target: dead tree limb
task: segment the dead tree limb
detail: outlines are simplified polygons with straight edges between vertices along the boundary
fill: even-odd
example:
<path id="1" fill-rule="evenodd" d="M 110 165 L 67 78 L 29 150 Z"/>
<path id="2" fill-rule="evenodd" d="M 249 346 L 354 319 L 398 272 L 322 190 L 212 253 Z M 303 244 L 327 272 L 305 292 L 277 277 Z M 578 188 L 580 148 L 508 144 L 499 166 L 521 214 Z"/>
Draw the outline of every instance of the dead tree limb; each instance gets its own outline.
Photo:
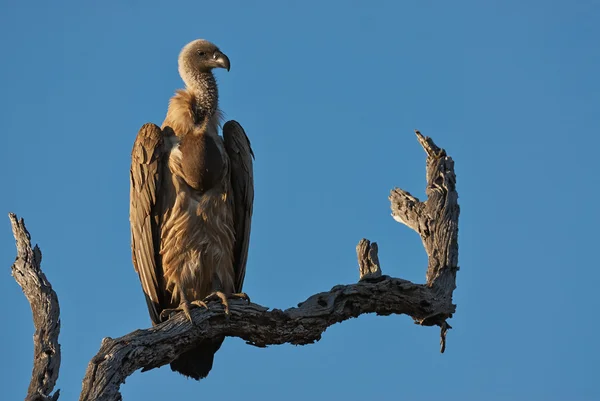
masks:
<path id="1" fill-rule="evenodd" d="M 193 325 L 181 313 L 153 328 L 135 331 L 117 339 L 105 338 L 97 355 L 90 361 L 84 378 L 80 401 L 121 401 L 120 385 L 137 370 L 145 371 L 168 364 L 181 354 L 194 347 L 199 341 L 222 336 L 238 337 L 257 347 L 287 343 L 301 345 L 317 342 L 329 326 L 366 313 L 374 313 L 378 315 L 403 314 L 411 316 L 417 324 L 428 326 L 438 325 L 441 329 L 441 352 L 444 352 L 446 333 L 450 326 L 446 321 L 455 312 L 456 306 L 451 302 L 458 268 L 458 224 L 459 210 L 455 185 L 456 181 L 452 159 L 430 139 L 424 137 L 417 131 L 417 137 L 427 154 L 427 201 L 422 202 L 405 191 L 396 188 L 390 194 L 392 217 L 419 232 L 429 258 L 426 284 L 415 284 L 406 280 L 382 275 L 377 253 L 377 244 L 364 239 L 357 246 L 360 280 L 357 284 L 335 286 L 329 291 L 313 295 L 296 307 L 285 310 L 269 309 L 261 305 L 231 302 L 230 315 L 226 316 L 220 303 L 211 303 L 210 309 L 192 309 Z M 39 261 L 32 250 L 29 260 Z M 56 322 L 58 322 L 58 306 L 56 302 Z M 53 372 L 58 373 L 58 366 Z"/>
<path id="2" fill-rule="evenodd" d="M 390 195 L 392 214 L 395 220 L 404 224 L 416 231 L 421 237 L 428 256 L 427 285 L 438 288 L 439 294 L 451 298 L 453 291 L 456 287 L 455 282 L 458 269 L 458 224 L 459 214 L 458 195 L 456 191 L 456 179 L 453 159 L 446 155 L 445 150 L 437 147 L 429 137 L 424 137 L 416 130 L 417 138 L 427 154 L 426 166 L 427 184 L 426 191 L 427 201 L 422 202 L 408 192 L 397 188 L 393 190 Z"/>
<path id="3" fill-rule="evenodd" d="M 195 327 L 181 314 L 154 328 L 137 331 L 116 339 L 105 338 L 98 353 L 89 364 L 83 383 L 83 390 L 80 401 L 97 401 L 120 400 L 119 387 L 126 377 L 139 369 L 147 370 L 168 364 L 180 354 L 190 349 L 201 339 L 223 336 L 243 338 L 249 344 L 260 347 L 288 343 L 296 345 L 310 344 L 320 340 L 322 334 L 329 326 L 366 313 L 375 313 L 379 315 L 406 314 L 423 321 L 430 316 L 440 314 L 449 315 L 454 312 L 454 306 L 437 299 L 431 288 L 404 280 L 382 276 L 381 280 L 375 283 L 363 282 L 351 285 L 339 285 L 326 292 L 313 295 L 298 306 L 284 311 L 276 309 L 272 310 L 257 304 L 248 305 L 237 302 L 230 305 L 230 318 L 226 318 L 220 303 L 211 303 L 209 310 L 193 309 L 192 314 Z"/>
<path id="4" fill-rule="evenodd" d="M 32 311 L 35 329 L 34 340 L 34 359 L 32 376 L 25 401 L 56 401 L 60 393 L 59 389 L 51 395 L 58 378 L 61 358 L 61 353 L 58 338 L 60 331 L 60 311 L 57 295 L 41 270 L 42 253 L 37 245 L 32 248 L 29 234 L 22 219 L 18 220 L 15 214 L 10 213 L 9 217 L 16 242 L 17 256 L 12 268 L 12 275 L 20 286 L 30 304 Z"/>
<path id="5" fill-rule="evenodd" d="M 453 291 L 456 287 L 456 276 L 458 269 L 458 223 L 460 209 L 458 203 L 458 195 L 456 189 L 456 179 L 453 160 L 428 137 L 423 137 L 419 131 L 415 130 L 419 142 L 427 154 L 426 165 L 427 186 L 426 190 L 427 200 L 422 202 L 408 192 L 398 188 L 391 191 L 390 198 L 393 219 L 406 225 L 414 230 L 420 235 L 428 257 L 428 267 L 426 277 L 426 285 L 434 290 L 435 295 L 446 303 L 451 304 Z M 441 327 L 441 353 L 445 350 L 446 331 L 452 327 L 445 321 L 452 316 L 440 313 L 427 318 Z M 425 323 L 416 319 L 416 323 Z"/>
<path id="6" fill-rule="evenodd" d="M 356 248 L 357 255 L 359 266 L 360 281 L 367 280 L 378 279 L 382 275 L 378 257 L 378 247 L 376 242 L 371 243 L 369 240 L 362 238 Z"/>

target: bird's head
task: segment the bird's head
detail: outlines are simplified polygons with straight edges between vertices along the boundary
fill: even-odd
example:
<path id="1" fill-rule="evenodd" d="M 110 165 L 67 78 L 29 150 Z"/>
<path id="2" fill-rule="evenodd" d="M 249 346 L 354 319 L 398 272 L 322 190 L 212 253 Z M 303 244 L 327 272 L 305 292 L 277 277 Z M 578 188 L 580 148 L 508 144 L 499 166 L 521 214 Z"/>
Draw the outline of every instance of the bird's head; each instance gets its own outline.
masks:
<path id="1" fill-rule="evenodd" d="M 230 67 L 230 62 L 228 57 L 220 51 L 218 47 L 212 43 L 202 39 L 198 39 L 187 44 L 182 50 L 179 56 L 179 67 L 180 71 L 188 71 L 192 73 L 199 72 L 204 73 L 209 72 L 214 68 L 223 68 L 229 71 Z"/>

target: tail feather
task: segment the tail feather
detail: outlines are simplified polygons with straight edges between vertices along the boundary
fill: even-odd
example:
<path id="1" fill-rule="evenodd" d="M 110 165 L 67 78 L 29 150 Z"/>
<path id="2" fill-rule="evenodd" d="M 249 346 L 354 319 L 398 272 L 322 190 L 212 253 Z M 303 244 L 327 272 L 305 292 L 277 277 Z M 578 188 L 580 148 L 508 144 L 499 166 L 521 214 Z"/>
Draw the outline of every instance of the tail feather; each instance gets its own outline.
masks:
<path id="1" fill-rule="evenodd" d="M 214 354 L 218 351 L 224 341 L 224 337 L 222 337 L 217 339 L 204 341 L 196 347 L 182 354 L 170 364 L 172 370 L 182 374 L 183 375 L 198 380 L 205 378 L 209 373 L 213 365 Z"/>

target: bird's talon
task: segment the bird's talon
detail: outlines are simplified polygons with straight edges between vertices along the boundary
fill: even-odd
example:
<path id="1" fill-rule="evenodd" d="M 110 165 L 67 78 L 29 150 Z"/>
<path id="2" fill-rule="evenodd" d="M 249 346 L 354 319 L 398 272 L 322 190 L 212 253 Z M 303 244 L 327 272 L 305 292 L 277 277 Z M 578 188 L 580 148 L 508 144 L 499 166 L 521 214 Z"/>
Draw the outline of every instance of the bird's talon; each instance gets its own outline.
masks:
<path id="1" fill-rule="evenodd" d="M 219 300 L 224 307 L 225 314 L 229 316 L 229 304 L 227 298 L 227 297 L 223 292 L 217 291 L 216 291 L 207 296 L 204 300 L 207 303 L 213 300 Z"/>
<path id="2" fill-rule="evenodd" d="M 170 318 L 173 311 L 170 309 L 164 309 L 166 310 L 162 310 L 160 314 L 160 320 L 163 321 Z"/>
<path id="3" fill-rule="evenodd" d="M 239 299 L 246 300 L 249 305 L 251 303 L 250 298 L 246 293 L 242 292 L 239 293 L 234 293 L 230 294 L 228 298 L 233 299 Z"/>
<path id="4" fill-rule="evenodd" d="M 191 307 L 197 307 L 196 301 L 191 303 L 183 301 L 177 308 L 173 308 L 165 309 L 161 312 L 160 316 L 161 320 L 169 319 L 178 312 L 183 312 L 188 320 L 193 324 L 194 323 L 190 311 Z"/>
<path id="5" fill-rule="evenodd" d="M 208 306 L 204 301 L 198 300 L 194 301 L 191 302 L 191 303 L 193 306 L 200 307 L 207 309 L 208 309 Z"/>

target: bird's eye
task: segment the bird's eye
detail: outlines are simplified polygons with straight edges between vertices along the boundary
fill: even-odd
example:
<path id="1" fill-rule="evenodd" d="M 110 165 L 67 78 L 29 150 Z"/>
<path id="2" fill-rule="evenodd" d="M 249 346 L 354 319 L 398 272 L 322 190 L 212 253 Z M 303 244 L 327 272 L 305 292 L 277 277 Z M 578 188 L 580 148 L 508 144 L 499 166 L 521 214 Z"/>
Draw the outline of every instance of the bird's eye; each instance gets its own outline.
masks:
<path id="1" fill-rule="evenodd" d="M 198 51 L 198 54 L 203 57 L 203 55 L 204 57 L 206 53 L 203 51 Z"/>

